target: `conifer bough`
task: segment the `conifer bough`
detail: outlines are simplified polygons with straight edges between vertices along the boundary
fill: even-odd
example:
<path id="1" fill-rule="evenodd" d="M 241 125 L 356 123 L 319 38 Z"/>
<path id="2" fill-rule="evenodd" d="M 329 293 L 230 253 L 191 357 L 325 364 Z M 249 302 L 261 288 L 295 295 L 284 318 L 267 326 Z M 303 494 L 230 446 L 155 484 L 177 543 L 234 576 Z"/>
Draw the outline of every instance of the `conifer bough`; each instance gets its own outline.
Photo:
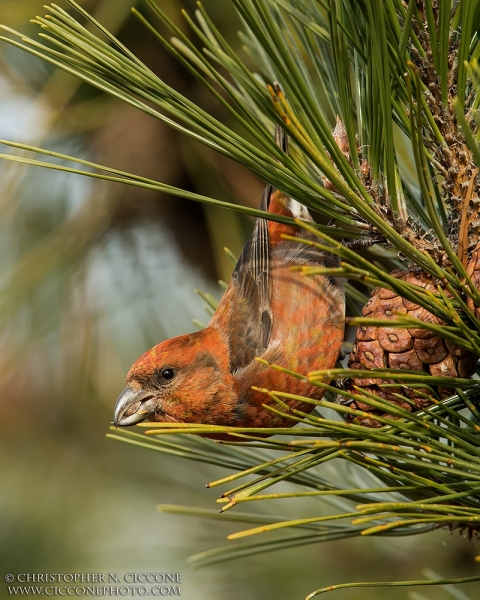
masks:
<path id="1" fill-rule="evenodd" d="M 164 14 L 159 3 L 146 0 L 149 11 L 132 10 L 144 27 L 212 93 L 231 119 L 218 120 L 162 80 L 72 0 L 67 0 L 80 19 L 53 4 L 48 15 L 34 20 L 40 27 L 40 40 L 5 28 L 3 40 L 59 67 L 243 165 L 258 177 L 322 215 L 321 225 L 299 223 L 317 236 L 308 243 L 341 256 L 341 266 L 320 272 L 347 278 L 347 300 L 353 315 L 358 315 L 368 299 L 365 293 L 375 289 L 363 315 L 350 321 L 359 328 L 350 368 L 308 373 L 283 372 L 309 381 L 347 399 L 347 405 L 334 402 L 331 395 L 320 400 L 298 397 L 299 402 L 314 403 L 320 412 L 309 414 L 287 409 L 286 395 L 274 390 L 261 390 L 276 402 L 268 408 L 301 425 L 267 432 L 279 434 L 265 441 L 262 428 L 224 428 L 212 425 L 150 424 L 145 434 L 113 431 L 110 437 L 149 449 L 231 469 L 234 473 L 208 485 L 230 487 L 221 494 L 222 513 L 175 506 L 166 510 L 262 525 L 235 533 L 232 538 L 255 536 L 247 541 L 197 555 L 193 561 L 199 565 L 277 549 L 361 535 L 414 535 L 439 527 L 457 527 L 473 535 L 480 523 L 479 380 L 470 377 L 480 352 L 479 231 L 479 174 L 480 4 L 474 0 L 288 0 L 231 0 L 242 20 L 241 38 L 249 59 L 230 46 L 200 3 L 194 17 L 184 13 L 195 42 Z M 27 154 L 3 153 L 2 158 L 169 193 L 259 216 L 264 214 L 54 151 L 6 141 L 7 146 L 23 149 Z M 338 512 L 292 519 L 229 510 L 241 503 L 313 496 L 329 497 Z M 231 443 L 220 445 L 191 436 L 187 441 L 169 442 L 169 435 L 177 433 L 227 433 L 255 447 L 255 453 Z M 272 137 L 274 123 L 281 124 L 291 140 L 289 156 L 276 146 Z M 294 492 L 265 493 L 281 480 L 295 484 Z M 334 408 L 347 419 L 328 418 L 320 411 Z M 329 383 L 332 379 L 348 380 L 341 390 Z M 307 277 L 321 271 L 310 267 L 301 269 Z M 373 238 L 381 243 L 368 249 L 364 244 Z M 416 582 L 420 585 L 443 583 L 435 580 Z M 338 115 L 341 130 L 333 128 Z M 289 219 L 267 215 L 284 223 Z M 264 537 L 278 530 L 277 537 Z"/>

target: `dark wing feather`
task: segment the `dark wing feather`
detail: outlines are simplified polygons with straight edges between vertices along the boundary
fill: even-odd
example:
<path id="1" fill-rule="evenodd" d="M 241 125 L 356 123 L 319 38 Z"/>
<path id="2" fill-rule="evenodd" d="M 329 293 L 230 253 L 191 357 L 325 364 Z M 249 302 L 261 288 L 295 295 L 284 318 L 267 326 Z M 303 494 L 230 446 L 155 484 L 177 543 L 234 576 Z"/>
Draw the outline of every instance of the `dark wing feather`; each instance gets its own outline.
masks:
<path id="1" fill-rule="evenodd" d="M 270 260 L 270 247 L 268 221 L 264 219 L 257 219 L 252 235 L 244 248 L 233 273 L 231 285 L 235 287 L 235 306 L 232 310 L 230 317 L 229 337 L 233 342 L 230 346 L 230 368 L 234 371 L 245 366 L 264 351 L 268 345 L 273 319 L 271 308 L 271 283 Z M 272 186 L 267 186 L 263 195 L 260 208 L 267 211 L 270 197 L 273 190 Z"/>
<path id="2" fill-rule="evenodd" d="M 272 323 L 271 312 L 261 309 L 260 292 L 257 283 L 248 272 L 235 275 L 231 283 L 232 291 L 235 295 L 234 304 L 229 314 L 229 320 L 228 327 L 230 370 L 234 372 L 250 364 L 255 358 L 263 353 L 268 344 Z"/>

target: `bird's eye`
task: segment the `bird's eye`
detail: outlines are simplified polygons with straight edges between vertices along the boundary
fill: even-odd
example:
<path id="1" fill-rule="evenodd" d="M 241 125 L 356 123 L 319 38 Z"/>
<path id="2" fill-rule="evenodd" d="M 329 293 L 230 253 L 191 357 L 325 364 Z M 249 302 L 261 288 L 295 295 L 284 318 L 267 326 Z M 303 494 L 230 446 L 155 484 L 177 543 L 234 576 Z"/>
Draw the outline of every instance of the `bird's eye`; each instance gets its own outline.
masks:
<path id="1" fill-rule="evenodd" d="M 175 373 L 174 369 L 170 368 L 166 368 L 161 371 L 161 377 L 166 380 L 172 380 L 175 375 Z"/>

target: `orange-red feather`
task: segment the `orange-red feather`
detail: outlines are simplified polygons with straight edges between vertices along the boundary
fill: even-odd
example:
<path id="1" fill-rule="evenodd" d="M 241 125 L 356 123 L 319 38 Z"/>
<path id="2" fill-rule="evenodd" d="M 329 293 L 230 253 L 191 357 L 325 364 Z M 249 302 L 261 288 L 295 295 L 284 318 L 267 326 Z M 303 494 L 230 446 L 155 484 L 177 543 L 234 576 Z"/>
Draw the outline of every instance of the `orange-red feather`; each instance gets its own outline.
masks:
<path id="1" fill-rule="evenodd" d="M 310 234 L 294 226 L 264 221 L 258 223 L 240 259 L 231 281 L 208 327 L 202 331 L 163 342 L 147 352 L 134 364 L 128 375 L 127 384 L 134 390 L 150 390 L 157 406 L 146 420 L 213 423 L 222 425 L 274 427 L 293 425 L 294 421 L 268 410 L 263 405 L 275 403 L 268 395 L 252 389 L 252 386 L 320 399 L 324 390 L 300 379 L 277 371 L 255 360 L 256 356 L 301 374 L 334 367 L 340 353 L 344 331 L 344 295 L 341 283 L 322 275 L 306 277 L 291 268 L 299 264 L 323 266 L 331 258 L 304 244 L 285 240 L 283 234 L 311 239 Z M 297 216 L 292 209 L 293 201 L 280 192 L 267 189 L 264 199 L 270 212 L 290 216 Z M 168 382 L 158 383 L 158 372 L 167 367 L 175 370 L 175 378 Z M 310 412 L 314 405 L 294 400 L 287 400 L 290 407 Z M 304 207 L 303 216 L 312 219 Z"/>

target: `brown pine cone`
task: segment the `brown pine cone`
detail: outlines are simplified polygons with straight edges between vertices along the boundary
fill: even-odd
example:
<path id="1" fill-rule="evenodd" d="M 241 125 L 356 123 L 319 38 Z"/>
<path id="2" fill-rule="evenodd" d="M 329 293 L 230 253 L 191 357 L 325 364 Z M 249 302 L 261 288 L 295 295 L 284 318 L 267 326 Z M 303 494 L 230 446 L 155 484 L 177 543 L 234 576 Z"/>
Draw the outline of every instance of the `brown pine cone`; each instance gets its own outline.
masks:
<path id="1" fill-rule="evenodd" d="M 424 329 L 406 329 L 389 327 L 361 326 L 357 328 L 355 343 L 348 362 L 349 369 L 361 369 L 384 368 L 418 370 L 434 376 L 456 377 L 469 378 L 474 372 L 478 357 Z M 444 324 L 442 321 L 417 304 L 403 298 L 392 291 L 378 287 L 373 290 L 369 300 L 361 312 L 364 317 L 396 320 L 394 312 L 407 314 L 429 323 Z M 406 410 L 413 410 L 427 406 L 432 403 L 417 392 L 429 394 L 427 389 L 409 389 L 400 385 L 394 388 L 379 388 L 380 384 L 396 382 L 373 378 L 347 379 L 345 389 L 352 393 L 360 393 L 352 386 L 358 386 Z M 350 408 L 357 409 L 370 413 L 372 417 L 358 417 L 362 425 L 380 428 L 383 424 L 374 419 L 374 415 L 394 417 L 363 402 L 350 400 L 340 395 L 338 403 L 349 403 Z M 437 289 L 430 275 L 420 272 L 398 270 L 391 272 L 391 276 L 433 291 Z M 471 270 L 480 284 L 480 251 Z M 440 397 L 448 397 L 451 393 L 451 389 L 439 385 L 437 391 Z M 412 405 L 392 394 L 399 393 L 409 398 Z"/>
<path id="2" fill-rule="evenodd" d="M 480 290 L 480 242 L 473 251 L 471 258 L 467 267 L 467 273 L 477 290 Z M 472 299 L 468 297 L 468 307 L 474 312 L 477 319 L 480 319 L 480 307 L 476 307 Z"/>

